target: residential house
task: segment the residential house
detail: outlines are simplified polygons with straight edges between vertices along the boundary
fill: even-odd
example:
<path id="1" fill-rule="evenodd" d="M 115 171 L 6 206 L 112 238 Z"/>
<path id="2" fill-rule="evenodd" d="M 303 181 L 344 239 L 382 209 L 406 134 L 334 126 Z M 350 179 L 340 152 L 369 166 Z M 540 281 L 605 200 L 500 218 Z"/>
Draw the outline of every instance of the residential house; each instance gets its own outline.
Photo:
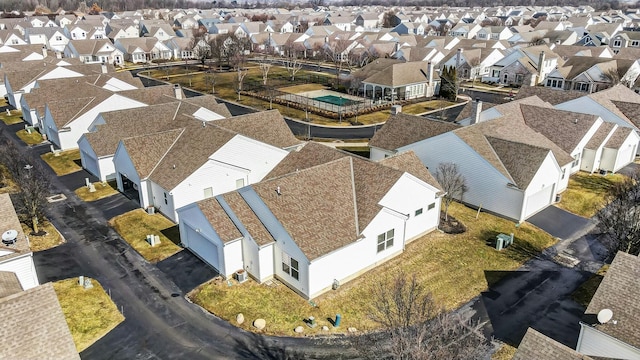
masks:
<path id="1" fill-rule="evenodd" d="M 186 247 L 217 269 L 223 275 L 229 277 L 239 270 L 244 270 L 259 283 L 275 278 L 305 298 L 312 299 L 355 278 L 360 274 L 402 253 L 406 244 L 426 233 L 437 228 L 439 220 L 441 187 L 412 153 L 403 154 L 377 163 L 317 144 L 307 142 L 302 149 L 290 153 L 261 182 L 197 202 L 179 209 L 181 238 Z"/>
<path id="2" fill-rule="evenodd" d="M 640 310 L 640 304 L 637 300 L 640 295 L 640 284 L 637 280 L 637 276 L 640 271 L 640 261 L 638 257 L 624 252 L 618 252 L 592 298 L 580 323 L 580 332 L 576 348 L 577 352 L 596 358 L 640 359 L 640 324 L 637 315 Z"/>
<path id="3" fill-rule="evenodd" d="M 153 207 L 175 222 L 179 218 L 176 209 L 202 199 L 233 190 L 259 181 L 292 150 L 299 146 L 299 141 L 294 137 L 283 118 L 277 110 L 262 112 L 211 121 L 197 122 L 178 129 L 126 138 L 120 141 L 113 157 L 118 188 L 122 192 L 133 192 L 132 198 L 139 201 L 141 208 Z"/>
<path id="4" fill-rule="evenodd" d="M 123 53 L 124 59 L 133 63 L 143 63 L 155 60 L 169 60 L 172 56 L 172 50 L 156 38 L 120 38 L 115 41 L 114 46 Z"/>
<path id="5" fill-rule="evenodd" d="M 0 279 L 6 278 L 8 274 L 15 280 L 16 284 L 15 288 L 20 291 L 31 289 L 39 285 L 36 269 L 33 262 L 33 254 L 30 249 L 28 237 L 24 232 L 15 210 L 9 194 L 0 194 L 0 230 L 3 235 L 3 242 L 0 248 Z M 13 232 L 12 239 L 6 238 L 4 234 L 9 231 Z M 6 327 L 3 319 L 3 324 L 2 328 Z M 0 293 L 3 287 L 0 286 Z"/>
<path id="6" fill-rule="evenodd" d="M 107 39 L 89 39 L 85 40 L 71 40 L 66 46 L 63 52 L 65 58 L 78 58 L 85 64 L 97 63 L 112 64 L 115 66 L 120 66 L 124 65 L 124 55 L 122 51 L 118 49 Z"/>
<path id="7" fill-rule="evenodd" d="M 357 27 L 361 27 L 365 31 L 373 30 L 378 28 L 380 24 L 380 21 L 377 13 L 366 12 L 360 14 L 355 17 L 354 22 Z"/>
<path id="8" fill-rule="evenodd" d="M 569 90 L 576 90 L 590 93 L 611 87 L 617 82 L 630 85 L 634 84 L 640 73 L 640 64 L 637 60 L 613 59 L 596 57 L 574 56 L 566 61 L 563 65 L 552 71 L 548 75 L 545 85 L 553 88 Z"/>
<path id="9" fill-rule="evenodd" d="M 501 50 L 489 48 L 466 48 L 458 47 L 456 51 L 452 51 L 440 61 L 441 70 L 445 67 L 455 67 L 459 78 L 464 79 L 474 79 L 489 75 L 490 67 L 505 57 Z"/>
<path id="10" fill-rule="evenodd" d="M 0 30 L 0 44 L 7 45 L 24 45 L 28 44 L 23 38 L 22 34 L 17 30 Z"/>
<path id="11" fill-rule="evenodd" d="M 555 55 L 549 47 L 545 45 L 538 45 L 525 48 L 517 48 L 505 54 L 504 58 L 491 65 L 488 76 L 483 76 L 482 81 L 487 82 L 494 82 L 512 86 L 533 85 L 542 83 L 551 72 L 562 62 L 557 55 Z"/>
<path id="12" fill-rule="evenodd" d="M 622 48 L 631 47 L 636 48 L 640 48 L 640 32 L 636 31 L 622 31 L 613 36 L 611 41 L 609 45 L 613 50 L 613 52 L 617 54 Z"/>
<path id="13" fill-rule="evenodd" d="M 458 37 L 466 39 L 471 39 L 475 38 L 477 34 L 482 28 L 479 24 L 473 24 L 459 23 L 448 32 L 450 36 Z"/>
<path id="14" fill-rule="evenodd" d="M 157 24 L 143 29 L 148 32 L 143 32 L 143 36 L 148 37 L 154 38 L 164 42 L 168 40 L 177 36 L 172 27 L 168 24 Z"/>
<path id="15" fill-rule="evenodd" d="M 476 38 L 480 40 L 507 40 L 513 36 L 514 34 L 509 27 L 503 26 L 485 26 L 478 30 L 476 34 Z"/>
<path id="16" fill-rule="evenodd" d="M 69 40 L 62 28 L 54 27 L 43 27 L 41 28 L 29 28 L 25 30 L 25 38 L 28 40 L 30 44 L 42 44 L 49 50 L 58 52 L 62 52 Z"/>
<path id="17" fill-rule="evenodd" d="M 96 87 L 89 93 L 85 93 L 80 97 L 75 96 L 68 98 L 47 102 L 44 111 L 44 115 L 41 120 L 40 129 L 50 142 L 56 147 L 63 150 L 78 148 L 78 141 L 82 135 L 87 132 L 98 114 L 102 112 L 124 109 L 142 107 L 154 104 L 173 101 L 184 96 L 181 89 L 174 89 L 171 85 L 153 87 L 115 92 Z"/>
<path id="18" fill-rule="evenodd" d="M 115 178 L 115 169 L 113 160 L 119 141 L 133 135 L 140 136 L 180 128 L 191 123 L 196 123 L 200 125 L 202 121 L 209 121 L 232 117 L 224 104 L 218 104 L 213 96 L 207 95 L 193 98 L 176 99 L 176 101 L 139 108 L 112 111 L 100 113 L 89 127 L 89 132 L 82 135 L 78 142 L 82 167 L 102 181 L 110 180 Z M 138 126 L 141 120 L 145 123 L 145 127 Z"/>
<path id="19" fill-rule="evenodd" d="M 174 37 L 164 42 L 164 45 L 172 51 L 172 58 L 178 60 L 194 59 L 197 58 L 198 49 L 203 49 L 207 52 L 210 47 L 204 40 L 200 40 L 200 42 L 194 46 L 192 38 L 184 37 Z"/>
<path id="20" fill-rule="evenodd" d="M 374 100 L 388 100 L 393 101 L 397 99 L 402 100 L 435 96 L 439 91 L 439 79 L 434 73 L 433 65 L 431 63 L 417 62 L 403 62 L 392 59 L 377 59 L 364 67 L 353 74 L 353 78 L 361 79 L 362 90 L 365 97 L 369 97 Z"/>
<path id="21" fill-rule="evenodd" d="M 391 31 L 401 35 L 404 34 L 425 35 L 425 25 L 421 23 L 404 22 L 399 24 L 391 30 Z"/>
<path id="22" fill-rule="evenodd" d="M 75 92 L 82 94 L 91 94 L 96 88 L 113 92 L 143 88 L 144 86 L 139 78 L 135 77 L 129 72 L 113 72 L 109 73 L 93 74 L 80 77 L 61 78 L 36 81 L 33 88 L 30 92 L 23 95 L 20 100 L 20 108 L 22 109 L 23 119 L 29 126 L 40 127 L 40 121 L 44 117 L 45 105 L 50 102 L 67 99 L 76 95 L 66 90 L 73 88 Z"/>
<path id="23" fill-rule="evenodd" d="M 526 124 L 520 105 L 536 105 L 542 107 L 551 107 L 536 97 L 500 105 L 488 110 L 484 115 L 492 114 L 499 117 L 482 122 L 480 110 L 474 111 L 473 125 L 451 129 L 455 124 L 435 122 L 411 115 L 393 115 L 370 141 L 372 159 L 413 150 L 428 169 L 434 174 L 441 162 L 452 162 L 458 165 L 459 172 L 467 179 L 468 189 L 460 200 L 468 204 L 519 222 L 523 221 L 556 201 L 556 195 L 566 188 L 570 171 L 576 165 L 573 158 L 565 151 L 543 135 Z M 407 128 L 422 129 L 423 139 L 415 142 L 415 135 L 405 139 L 394 134 L 408 134 Z"/>

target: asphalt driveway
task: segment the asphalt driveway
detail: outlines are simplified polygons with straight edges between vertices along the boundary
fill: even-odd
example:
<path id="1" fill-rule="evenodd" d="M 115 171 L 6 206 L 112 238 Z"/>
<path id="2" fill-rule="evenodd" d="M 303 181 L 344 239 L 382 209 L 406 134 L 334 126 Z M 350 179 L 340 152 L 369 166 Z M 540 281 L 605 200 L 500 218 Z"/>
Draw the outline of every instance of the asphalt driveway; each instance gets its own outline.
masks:
<path id="1" fill-rule="evenodd" d="M 566 239 L 570 238 L 593 223 L 592 220 L 578 216 L 555 206 L 550 206 L 530 217 L 527 221 L 555 237 L 561 239 Z"/>
<path id="2" fill-rule="evenodd" d="M 181 291 L 185 294 L 196 288 L 196 287 L 218 275 L 216 271 L 201 260 L 188 250 L 185 249 L 172 256 L 155 264 L 159 269 L 179 287 Z"/>

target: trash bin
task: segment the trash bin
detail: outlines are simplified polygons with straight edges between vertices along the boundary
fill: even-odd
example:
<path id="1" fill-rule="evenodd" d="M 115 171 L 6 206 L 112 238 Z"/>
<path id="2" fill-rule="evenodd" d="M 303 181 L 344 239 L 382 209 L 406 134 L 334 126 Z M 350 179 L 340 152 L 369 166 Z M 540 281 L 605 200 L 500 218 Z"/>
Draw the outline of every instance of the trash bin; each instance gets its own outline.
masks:
<path id="1" fill-rule="evenodd" d="M 336 314 L 335 322 L 334 323 L 334 327 L 339 327 L 341 320 L 341 316 L 340 314 Z"/>

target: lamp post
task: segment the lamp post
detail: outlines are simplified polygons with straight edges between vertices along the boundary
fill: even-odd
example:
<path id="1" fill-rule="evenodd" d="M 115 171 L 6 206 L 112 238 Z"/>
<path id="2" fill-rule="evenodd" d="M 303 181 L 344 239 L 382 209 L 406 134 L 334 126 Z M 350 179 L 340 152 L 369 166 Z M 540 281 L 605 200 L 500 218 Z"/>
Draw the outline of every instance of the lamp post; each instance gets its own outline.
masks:
<path id="1" fill-rule="evenodd" d="M 339 109 L 339 123 L 341 123 L 342 119 L 342 110 L 343 98 L 344 97 L 340 96 Z"/>

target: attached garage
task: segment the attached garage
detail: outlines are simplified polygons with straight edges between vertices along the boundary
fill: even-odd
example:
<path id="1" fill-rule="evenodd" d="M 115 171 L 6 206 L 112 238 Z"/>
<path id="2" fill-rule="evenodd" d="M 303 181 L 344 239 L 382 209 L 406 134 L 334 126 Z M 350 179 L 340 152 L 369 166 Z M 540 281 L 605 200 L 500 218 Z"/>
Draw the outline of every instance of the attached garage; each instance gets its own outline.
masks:
<path id="1" fill-rule="evenodd" d="M 186 237 L 183 241 L 187 248 L 203 260 L 220 272 L 221 268 L 220 253 L 218 246 L 214 243 L 206 238 L 189 226 L 185 226 L 185 231 Z"/>
<path id="2" fill-rule="evenodd" d="M 526 198 L 525 217 L 526 218 L 532 215 L 548 206 L 553 203 L 553 198 L 555 186 L 556 184 L 554 183 L 534 193 Z"/>
<path id="3" fill-rule="evenodd" d="M 100 178 L 100 175 L 98 161 L 97 159 L 86 151 L 82 149 L 81 154 L 81 159 L 82 165 L 88 172 L 97 177 Z"/>

